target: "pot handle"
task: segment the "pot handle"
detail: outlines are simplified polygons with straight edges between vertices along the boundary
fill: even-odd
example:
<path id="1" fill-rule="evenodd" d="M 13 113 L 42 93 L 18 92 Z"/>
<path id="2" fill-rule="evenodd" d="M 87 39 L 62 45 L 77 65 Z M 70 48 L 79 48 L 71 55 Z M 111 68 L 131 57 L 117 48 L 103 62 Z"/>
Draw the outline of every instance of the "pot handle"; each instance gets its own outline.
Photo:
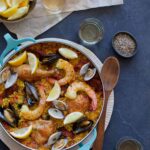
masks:
<path id="1" fill-rule="evenodd" d="M 91 148 L 93 144 L 96 139 L 97 135 L 97 131 L 96 128 L 94 128 L 93 132 L 93 136 L 89 139 L 91 140 L 85 144 L 81 143 L 79 144 L 80 148 L 77 150 L 90 150 L 90 148 Z"/>
<path id="2" fill-rule="evenodd" d="M 19 51 L 19 48 L 18 47 L 21 43 L 29 41 L 34 42 L 36 42 L 36 40 L 32 38 L 15 39 L 8 33 L 4 35 L 4 39 L 5 39 L 7 44 L 6 47 L 2 53 L 0 57 L 0 62 L 1 68 L 6 60 L 7 62 L 8 57 L 9 59 L 11 55 L 15 52 Z M 7 56 L 7 60 L 6 58 Z"/>

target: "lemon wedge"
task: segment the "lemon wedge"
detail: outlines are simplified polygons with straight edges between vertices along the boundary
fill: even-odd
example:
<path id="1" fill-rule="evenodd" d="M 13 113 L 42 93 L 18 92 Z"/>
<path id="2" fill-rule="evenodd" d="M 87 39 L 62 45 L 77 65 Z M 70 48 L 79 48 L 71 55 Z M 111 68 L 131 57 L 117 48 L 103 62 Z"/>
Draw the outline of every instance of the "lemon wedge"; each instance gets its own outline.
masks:
<path id="1" fill-rule="evenodd" d="M 37 56 L 32 53 L 27 53 L 28 57 L 28 61 L 31 69 L 31 73 L 34 74 L 36 71 L 38 67 L 39 61 L 37 57 L 35 57 Z"/>
<path id="2" fill-rule="evenodd" d="M 59 98 L 60 94 L 61 94 L 61 90 L 60 86 L 57 81 L 56 81 L 53 87 L 50 92 L 48 97 L 46 101 L 53 101 Z"/>
<path id="3" fill-rule="evenodd" d="M 77 52 L 76 54 L 74 51 L 73 51 L 67 48 L 59 48 L 59 53 L 64 57 L 68 59 L 73 59 L 78 58 Z"/>
<path id="4" fill-rule="evenodd" d="M 6 10 L 7 8 L 7 3 L 6 5 L 5 0 L 0 0 L 0 12 L 2 12 Z"/>
<path id="5" fill-rule="evenodd" d="M 14 66 L 18 66 L 23 64 L 27 59 L 27 53 L 25 50 L 24 52 L 13 59 L 8 62 L 10 65 Z"/>
<path id="6" fill-rule="evenodd" d="M 31 125 L 28 127 L 23 128 L 13 131 L 15 132 L 10 132 L 11 135 L 16 138 L 21 139 L 25 139 L 26 138 L 31 134 L 32 130 L 32 125 Z"/>
<path id="7" fill-rule="evenodd" d="M 26 14 L 28 13 L 29 7 L 30 6 L 24 6 L 26 7 L 22 7 L 18 9 L 17 10 L 14 14 L 9 17 L 8 20 L 13 20 L 18 19 L 22 17 Z"/>
<path id="8" fill-rule="evenodd" d="M 12 0 L 6 0 L 6 2 L 8 6 L 8 7 L 12 7 Z"/>
<path id="9" fill-rule="evenodd" d="M 76 122 L 78 120 L 84 116 L 84 114 L 80 112 L 73 112 L 69 114 L 65 117 L 64 121 L 64 125 Z M 81 105 L 81 107 L 82 107 L 82 106 Z"/>
<path id="10" fill-rule="evenodd" d="M 18 5 L 14 6 L 2 12 L 1 15 L 2 16 L 6 18 L 8 18 L 17 12 L 18 8 Z"/>

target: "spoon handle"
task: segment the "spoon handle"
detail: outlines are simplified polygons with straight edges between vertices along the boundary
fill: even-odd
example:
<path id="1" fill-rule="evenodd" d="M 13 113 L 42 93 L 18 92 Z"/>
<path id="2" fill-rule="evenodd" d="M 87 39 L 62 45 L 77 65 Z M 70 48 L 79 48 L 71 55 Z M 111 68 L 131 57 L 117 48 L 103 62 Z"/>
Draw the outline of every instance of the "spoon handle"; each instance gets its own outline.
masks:
<path id="1" fill-rule="evenodd" d="M 111 93 L 111 91 L 105 91 L 105 97 L 104 106 L 103 110 L 102 115 L 98 124 L 97 134 L 97 138 L 95 142 L 94 141 L 93 149 L 91 150 L 102 150 L 103 146 L 104 134 L 105 130 L 105 126 L 106 112 L 107 107 L 108 99 Z"/>

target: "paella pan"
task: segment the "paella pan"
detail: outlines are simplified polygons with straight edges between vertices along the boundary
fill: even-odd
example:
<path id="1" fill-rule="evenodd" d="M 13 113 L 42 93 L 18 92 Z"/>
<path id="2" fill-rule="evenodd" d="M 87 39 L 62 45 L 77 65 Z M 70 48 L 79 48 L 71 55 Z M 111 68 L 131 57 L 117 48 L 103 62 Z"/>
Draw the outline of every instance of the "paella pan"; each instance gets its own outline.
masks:
<path id="1" fill-rule="evenodd" d="M 77 49 L 60 42 L 44 40 L 24 47 L 10 58 L 1 70 L 0 77 L 1 82 L 0 87 L 0 109 L 4 119 L 1 119 L 1 122 L 6 131 L 18 142 L 23 146 L 32 149 L 68 149 L 76 145 L 84 139 L 93 129 L 96 125 L 100 117 L 103 106 L 103 87 L 96 67 L 92 60 L 80 51 Z"/>

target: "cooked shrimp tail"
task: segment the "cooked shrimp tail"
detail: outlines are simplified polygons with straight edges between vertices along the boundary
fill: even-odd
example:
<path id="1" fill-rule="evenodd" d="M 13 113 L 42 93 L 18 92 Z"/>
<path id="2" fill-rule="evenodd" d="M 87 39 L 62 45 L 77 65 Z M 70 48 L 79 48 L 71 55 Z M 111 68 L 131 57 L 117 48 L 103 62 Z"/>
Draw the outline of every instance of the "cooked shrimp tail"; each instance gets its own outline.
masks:
<path id="1" fill-rule="evenodd" d="M 56 65 L 57 68 L 59 69 L 63 69 L 65 71 L 65 75 L 64 78 L 61 79 L 57 82 L 61 85 L 65 85 L 69 83 L 70 83 L 75 80 L 75 72 L 72 64 L 69 63 L 69 62 L 62 59 L 59 59 Z"/>
<path id="2" fill-rule="evenodd" d="M 31 74 L 31 69 L 29 65 L 26 64 L 16 67 L 13 68 L 13 71 L 18 73 L 19 78 L 23 80 L 31 82 L 29 81 L 35 81 L 40 79 L 43 78 L 51 76 L 53 74 L 54 74 L 55 71 L 53 70 L 48 71 L 40 69 L 39 67 L 34 74 Z"/>
<path id="3" fill-rule="evenodd" d="M 87 84 L 84 82 L 80 82 L 76 81 L 74 82 L 69 86 L 65 95 L 67 98 L 71 99 L 75 99 L 77 97 L 77 93 L 78 91 L 82 91 L 86 93 L 90 98 L 92 100 L 91 107 L 93 111 L 96 110 L 97 106 L 97 100 L 98 102 L 95 91 Z"/>

